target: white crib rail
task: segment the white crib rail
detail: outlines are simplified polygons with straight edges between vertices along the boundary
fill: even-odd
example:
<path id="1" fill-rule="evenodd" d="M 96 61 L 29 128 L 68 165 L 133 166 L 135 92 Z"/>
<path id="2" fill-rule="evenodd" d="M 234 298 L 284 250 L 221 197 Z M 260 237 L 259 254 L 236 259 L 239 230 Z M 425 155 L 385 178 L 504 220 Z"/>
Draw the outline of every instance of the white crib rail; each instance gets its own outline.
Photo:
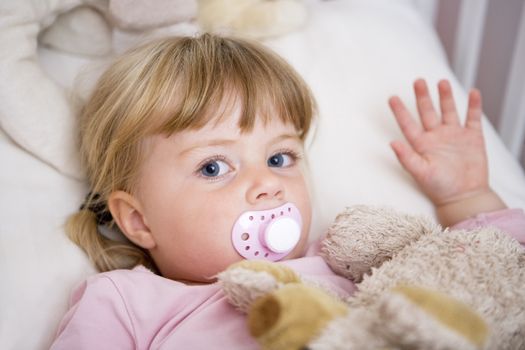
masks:
<path id="1" fill-rule="evenodd" d="M 436 0 L 412 0 L 412 2 L 414 6 L 428 22 L 434 24 L 437 16 L 438 6 L 438 1 Z"/>
<path id="2" fill-rule="evenodd" d="M 520 25 L 507 84 L 501 117 L 498 128 L 502 138 L 509 149 L 517 159 L 522 155 L 525 142 L 525 46 L 525 6 L 523 6 L 521 16 Z"/>
<path id="3" fill-rule="evenodd" d="M 452 58 L 452 66 L 459 80 L 466 89 L 470 89 L 474 86 L 478 69 L 479 58 L 487 8 L 488 0 L 462 0 L 460 7 L 459 15 Z"/>

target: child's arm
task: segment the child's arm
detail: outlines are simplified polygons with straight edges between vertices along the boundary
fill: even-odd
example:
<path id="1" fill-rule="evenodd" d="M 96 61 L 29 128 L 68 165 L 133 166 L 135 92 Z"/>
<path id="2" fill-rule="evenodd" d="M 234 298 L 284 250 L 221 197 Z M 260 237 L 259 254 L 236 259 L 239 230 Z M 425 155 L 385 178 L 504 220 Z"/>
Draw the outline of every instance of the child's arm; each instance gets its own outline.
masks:
<path id="1" fill-rule="evenodd" d="M 392 142 L 391 146 L 401 164 L 413 177 L 435 206 L 438 218 L 441 224 L 447 227 L 483 212 L 488 212 L 506 208 L 506 206 L 497 194 L 488 185 L 488 165 L 481 125 L 482 110 L 481 105 L 481 96 L 478 90 L 470 90 L 465 126 L 460 124 L 449 82 L 445 80 L 438 83 L 441 115 L 434 108 L 425 81 L 420 79 L 413 84 L 421 123 L 417 123 L 397 96 L 390 98 L 389 104 L 407 142 L 398 140 Z"/>

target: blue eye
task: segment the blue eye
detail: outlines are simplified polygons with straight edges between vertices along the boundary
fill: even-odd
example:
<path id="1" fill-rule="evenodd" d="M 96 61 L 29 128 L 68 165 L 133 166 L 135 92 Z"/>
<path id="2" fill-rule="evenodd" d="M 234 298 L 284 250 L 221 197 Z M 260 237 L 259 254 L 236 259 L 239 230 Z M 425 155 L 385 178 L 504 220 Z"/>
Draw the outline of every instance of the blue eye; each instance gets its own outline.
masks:
<path id="1" fill-rule="evenodd" d="M 277 153 L 269 158 L 267 161 L 268 166 L 271 167 L 287 167 L 293 164 L 294 159 L 291 155 L 283 153 Z"/>
<path id="2" fill-rule="evenodd" d="M 200 170 L 201 175 L 205 176 L 206 177 L 215 177 L 223 175 L 229 170 L 229 166 L 223 161 L 218 160 L 214 160 L 207 163 L 202 166 Z"/>

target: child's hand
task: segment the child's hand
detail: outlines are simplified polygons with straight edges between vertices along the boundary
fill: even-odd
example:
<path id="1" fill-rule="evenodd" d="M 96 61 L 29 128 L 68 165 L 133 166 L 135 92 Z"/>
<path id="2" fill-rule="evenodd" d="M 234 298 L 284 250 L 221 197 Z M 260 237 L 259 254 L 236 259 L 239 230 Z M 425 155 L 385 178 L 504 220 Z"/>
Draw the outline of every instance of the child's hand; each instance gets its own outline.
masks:
<path id="1" fill-rule="evenodd" d="M 478 90 L 470 90 L 466 121 L 464 127 L 460 123 L 449 81 L 444 80 L 439 82 L 438 87 L 441 111 L 441 117 L 434 108 L 425 81 L 419 78 L 414 84 L 417 106 L 422 124 L 417 123 L 397 96 L 390 98 L 389 103 L 397 121 L 407 141 L 392 141 L 391 146 L 403 167 L 412 175 L 424 192 L 435 205 L 442 225 L 448 226 L 478 213 L 505 208 L 504 204 L 490 188 L 488 182 L 488 165 L 481 125 L 481 96 Z"/>

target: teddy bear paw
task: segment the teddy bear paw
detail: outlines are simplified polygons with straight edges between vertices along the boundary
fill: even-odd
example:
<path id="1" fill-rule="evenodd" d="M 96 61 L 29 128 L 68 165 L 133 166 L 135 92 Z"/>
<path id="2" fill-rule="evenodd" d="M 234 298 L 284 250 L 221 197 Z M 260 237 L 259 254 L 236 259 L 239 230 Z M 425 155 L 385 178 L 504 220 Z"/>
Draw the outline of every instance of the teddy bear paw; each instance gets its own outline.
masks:
<path id="1" fill-rule="evenodd" d="M 488 329 L 484 320 L 474 311 L 466 305 L 440 292 L 412 286 L 398 286 L 382 297 L 379 301 L 377 323 L 373 328 L 378 336 L 386 340 L 388 344 L 400 348 L 437 350 L 454 349 L 475 350 L 484 349 L 488 336 Z"/>
<path id="2" fill-rule="evenodd" d="M 257 298 L 270 293 L 288 283 L 297 283 L 301 281 L 298 275 L 291 269 L 283 265 L 264 261 L 253 260 L 253 261 L 245 260 L 232 265 L 226 270 L 218 274 L 218 280 L 230 303 L 238 309 L 246 313 L 249 308 Z"/>
<path id="3" fill-rule="evenodd" d="M 298 283 L 290 283 L 279 289 L 256 300 L 248 314 L 248 324 L 251 335 L 256 339 L 263 349 L 281 350 L 292 349 L 309 349 L 309 343 L 333 320 L 344 316 L 348 309 L 345 304 L 319 289 Z"/>

